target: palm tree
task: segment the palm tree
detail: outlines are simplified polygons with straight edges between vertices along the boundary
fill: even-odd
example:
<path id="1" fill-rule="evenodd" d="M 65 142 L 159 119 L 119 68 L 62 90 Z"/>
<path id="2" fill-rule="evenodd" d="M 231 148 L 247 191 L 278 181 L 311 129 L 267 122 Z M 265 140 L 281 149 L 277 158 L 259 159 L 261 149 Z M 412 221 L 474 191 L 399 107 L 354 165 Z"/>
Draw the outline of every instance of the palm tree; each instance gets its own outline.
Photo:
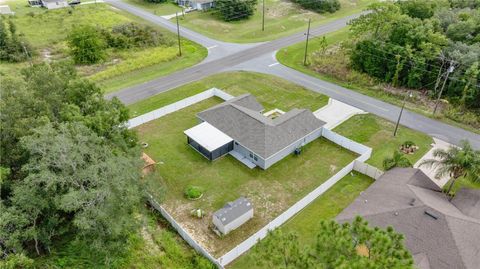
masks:
<path id="1" fill-rule="evenodd" d="M 424 160 L 420 165 L 430 167 L 437 169 L 435 176 L 438 178 L 448 175 L 451 179 L 451 181 L 447 193 L 449 195 L 457 179 L 462 177 L 473 182 L 480 181 L 480 151 L 475 151 L 467 140 L 462 140 L 460 148 L 453 146 L 446 150 L 442 149 L 438 149 L 433 152 L 433 159 Z M 451 195 L 450 200 L 454 197 Z"/>

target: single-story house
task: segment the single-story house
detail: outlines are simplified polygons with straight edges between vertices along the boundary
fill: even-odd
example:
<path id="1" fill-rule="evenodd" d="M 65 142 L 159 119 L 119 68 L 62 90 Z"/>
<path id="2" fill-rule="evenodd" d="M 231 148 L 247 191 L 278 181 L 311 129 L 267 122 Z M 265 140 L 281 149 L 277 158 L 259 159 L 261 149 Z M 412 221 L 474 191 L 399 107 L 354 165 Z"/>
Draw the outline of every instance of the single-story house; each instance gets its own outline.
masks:
<path id="1" fill-rule="evenodd" d="M 196 114 L 201 123 L 194 127 L 185 131 L 188 144 L 210 160 L 214 160 L 219 157 L 229 153 L 248 165 L 258 166 L 262 169 L 266 169 L 303 146 L 316 139 L 322 135 L 322 128 L 325 123 L 314 116 L 312 112 L 306 109 L 294 109 L 273 119 L 262 114 L 263 106 L 250 94 L 244 94 Z"/>
<path id="2" fill-rule="evenodd" d="M 9 6 L 10 5 L 0 5 L 0 15 L 14 15 L 14 12 L 12 12 Z"/>
<path id="3" fill-rule="evenodd" d="M 207 10 L 214 7 L 215 5 L 215 1 L 213 0 L 178 0 L 176 1 L 179 6 L 190 7 L 194 9 L 201 10 Z"/>
<path id="4" fill-rule="evenodd" d="M 222 209 L 220 209 L 213 214 L 212 219 L 213 223 L 218 231 L 225 235 L 231 231 L 237 228 L 252 218 L 254 213 L 253 205 L 246 197 L 242 197 L 232 202 L 228 202 Z"/>
<path id="5" fill-rule="evenodd" d="M 29 5 L 33 7 L 44 7 L 48 9 L 55 9 L 67 7 L 69 6 L 69 3 L 66 1 L 68 0 L 28 0 Z"/>
<path id="6" fill-rule="evenodd" d="M 405 244 L 412 254 L 417 268 L 424 269 L 478 269 L 480 264 L 480 190 L 462 189 L 456 193 L 455 198 L 451 201 L 433 181 L 419 169 L 409 168 L 395 168 L 385 173 L 335 218 L 340 222 L 351 221 L 358 215 L 364 217 L 372 226 L 383 227 L 391 226 L 398 232 L 405 236 Z"/>

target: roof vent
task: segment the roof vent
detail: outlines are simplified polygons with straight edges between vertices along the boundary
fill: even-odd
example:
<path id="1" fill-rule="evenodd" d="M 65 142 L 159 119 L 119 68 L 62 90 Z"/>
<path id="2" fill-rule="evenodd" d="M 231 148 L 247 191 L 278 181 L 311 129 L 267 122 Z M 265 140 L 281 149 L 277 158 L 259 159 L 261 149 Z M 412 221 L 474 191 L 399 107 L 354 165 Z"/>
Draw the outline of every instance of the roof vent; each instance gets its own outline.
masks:
<path id="1" fill-rule="evenodd" d="M 434 214 L 433 213 L 426 210 L 427 211 L 424 211 L 425 214 L 436 220 L 439 218 Z"/>
<path id="2" fill-rule="evenodd" d="M 400 214 L 398 212 L 394 212 L 394 215 L 397 216 Z"/>
<path id="3" fill-rule="evenodd" d="M 416 201 L 416 199 L 414 198 L 410 201 L 409 205 L 412 206 L 414 206 Z"/>

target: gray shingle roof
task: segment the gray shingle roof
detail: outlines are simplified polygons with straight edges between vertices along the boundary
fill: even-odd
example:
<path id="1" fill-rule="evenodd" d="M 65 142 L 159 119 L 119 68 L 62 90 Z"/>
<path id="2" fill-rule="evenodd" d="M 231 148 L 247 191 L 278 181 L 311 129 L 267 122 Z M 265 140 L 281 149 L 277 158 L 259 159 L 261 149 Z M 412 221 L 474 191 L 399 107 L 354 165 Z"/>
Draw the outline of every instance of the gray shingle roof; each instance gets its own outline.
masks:
<path id="1" fill-rule="evenodd" d="M 456 207 L 460 209 L 463 213 L 471 217 L 480 219 L 480 189 L 468 189 L 464 188 L 459 190 L 458 190 L 456 195 L 452 202 Z"/>
<path id="2" fill-rule="evenodd" d="M 336 217 L 340 222 L 349 221 L 359 214 L 368 220 L 371 225 L 380 227 L 393 226 L 397 232 L 404 234 L 406 245 L 414 256 L 417 264 L 420 268 L 459 268 L 478 269 L 480 261 L 480 219 L 469 216 L 464 213 L 446 198 L 439 188 L 431 184 L 430 180 L 421 170 L 410 168 L 396 168 L 387 172 L 364 192 Z M 462 192 L 456 194 L 462 196 Z M 423 253 L 427 257 L 421 257 Z"/>
<path id="3" fill-rule="evenodd" d="M 271 119 L 262 115 L 263 108 L 251 94 L 244 94 L 206 110 L 198 113 L 198 117 L 202 120 L 206 121 L 258 155 L 265 159 L 271 156 L 296 141 L 304 137 L 310 133 L 322 127 L 325 123 L 314 116 L 312 112 L 306 109 L 294 109 L 274 119 Z"/>
<path id="4" fill-rule="evenodd" d="M 239 217 L 243 215 L 249 211 L 253 208 L 253 204 L 246 198 L 245 197 L 241 197 L 236 200 L 232 202 L 228 202 L 224 207 L 214 212 L 214 216 L 215 216 L 220 220 L 223 225 L 227 225 Z"/>

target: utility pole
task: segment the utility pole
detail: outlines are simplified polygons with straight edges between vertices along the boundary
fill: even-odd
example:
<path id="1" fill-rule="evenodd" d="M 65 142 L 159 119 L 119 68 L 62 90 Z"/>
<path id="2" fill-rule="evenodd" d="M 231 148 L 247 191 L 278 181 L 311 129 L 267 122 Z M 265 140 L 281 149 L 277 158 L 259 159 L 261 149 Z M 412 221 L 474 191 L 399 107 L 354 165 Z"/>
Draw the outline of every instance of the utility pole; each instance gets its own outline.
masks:
<path id="1" fill-rule="evenodd" d="M 307 32 L 306 35 L 306 43 L 305 50 L 304 61 L 304 65 L 306 65 L 307 61 L 308 46 L 309 40 L 310 31 L 311 19 L 309 19 Z"/>
<path id="2" fill-rule="evenodd" d="M 265 0 L 263 0 L 262 9 L 263 10 L 262 13 L 263 13 L 262 18 L 262 31 L 264 31 L 265 21 Z"/>
<path id="3" fill-rule="evenodd" d="M 449 68 L 446 73 L 445 79 L 443 83 L 437 98 L 433 112 L 433 114 L 434 116 L 436 112 L 445 86 L 447 81 L 450 74 L 451 73 L 453 72 L 455 68 L 452 61 L 451 60 Z"/>
<path id="4" fill-rule="evenodd" d="M 445 62 L 445 56 L 443 52 L 443 50 L 440 55 L 440 59 L 442 62 L 441 66 L 438 73 L 437 78 L 435 85 L 433 94 L 435 95 L 437 92 L 438 87 L 440 83 L 443 71 L 443 69 Z"/>
<path id="5" fill-rule="evenodd" d="M 178 44 L 179 52 L 179 56 L 182 56 L 181 45 L 180 36 L 179 23 L 178 12 L 176 12 L 176 18 L 177 28 Z"/>
<path id="6" fill-rule="evenodd" d="M 413 96 L 411 92 L 409 92 L 404 98 L 402 106 L 400 111 L 399 116 L 397 120 L 393 135 L 395 137 L 397 133 L 399 125 L 403 112 L 406 103 L 407 97 L 411 98 Z"/>

